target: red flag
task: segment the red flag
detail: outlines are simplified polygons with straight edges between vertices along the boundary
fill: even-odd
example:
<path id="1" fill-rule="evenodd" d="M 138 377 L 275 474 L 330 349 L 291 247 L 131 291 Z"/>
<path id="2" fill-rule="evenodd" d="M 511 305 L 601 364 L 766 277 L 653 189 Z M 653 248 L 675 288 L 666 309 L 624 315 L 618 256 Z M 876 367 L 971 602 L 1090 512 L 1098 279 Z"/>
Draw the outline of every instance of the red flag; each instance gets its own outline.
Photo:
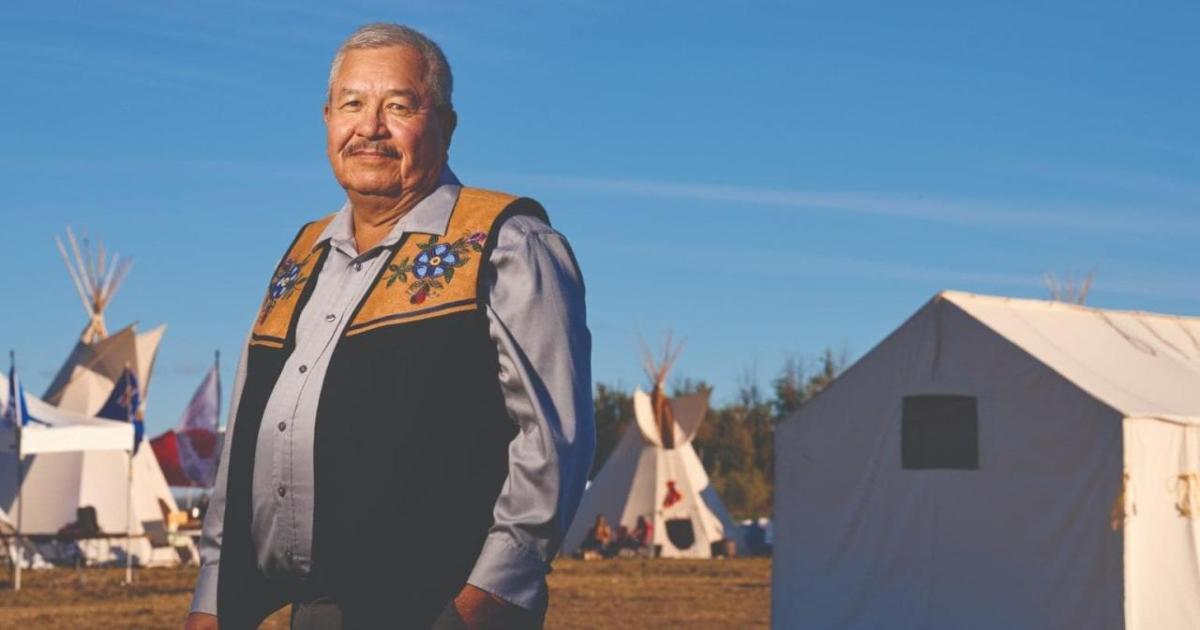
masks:
<path id="1" fill-rule="evenodd" d="M 214 365 L 193 396 L 176 429 L 163 434 L 152 440 L 152 446 L 169 485 L 187 487 L 209 487 L 214 483 L 219 453 L 218 418 L 220 409 L 220 389 L 218 368 Z"/>

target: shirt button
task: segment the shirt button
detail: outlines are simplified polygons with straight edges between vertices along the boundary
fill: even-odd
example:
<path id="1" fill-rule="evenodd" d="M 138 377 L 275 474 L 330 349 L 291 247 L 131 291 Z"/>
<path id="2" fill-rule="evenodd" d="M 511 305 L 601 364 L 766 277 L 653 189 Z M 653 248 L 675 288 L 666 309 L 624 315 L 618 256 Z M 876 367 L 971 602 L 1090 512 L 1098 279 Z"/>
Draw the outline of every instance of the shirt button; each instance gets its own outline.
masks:
<path id="1" fill-rule="evenodd" d="M 308 368 L 306 365 L 300 365 L 298 369 L 300 373 L 306 373 Z"/>
<path id="2" fill-rule="evenodd" d="M 277 492 L 280 497 L 284 497 L 286 494 L 286 488 L 282 486 L 278 487 Z"/>
<path id="3" fill-rule="evenodd" d="M 337 318 L 335 314 L 327 314 L 325 317 L 325 321 L 330 322 L 334 322 Z"/>
<path id="4" fill-rule="evenodd" d="M 286 428 L 286 422 L 279 422 L 278 425 L 278 430 L 283 432 Z"/>
<path id="5" fill-rule="evenodd" d="M 356 271 L 360 271 L 362 270 L 362 266 L 361 262 L 358 262 L 354 263 L 354 270 Z"/>

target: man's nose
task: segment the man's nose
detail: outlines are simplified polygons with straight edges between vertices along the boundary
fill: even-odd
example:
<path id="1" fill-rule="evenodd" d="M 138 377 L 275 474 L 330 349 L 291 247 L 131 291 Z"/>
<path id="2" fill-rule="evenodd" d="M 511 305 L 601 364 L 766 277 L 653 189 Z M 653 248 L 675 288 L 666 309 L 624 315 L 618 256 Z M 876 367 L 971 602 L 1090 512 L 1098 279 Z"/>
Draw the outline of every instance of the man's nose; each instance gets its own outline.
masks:
<path id="1" fill-rule="evenodd" d="M 384 119 L 382 106 L 378 108 L 365 108 L 361 111 L 357 121 L 355 131 L 357 135 L 368 138 L 379 138 L 387 135 L 387 128 Z"/>

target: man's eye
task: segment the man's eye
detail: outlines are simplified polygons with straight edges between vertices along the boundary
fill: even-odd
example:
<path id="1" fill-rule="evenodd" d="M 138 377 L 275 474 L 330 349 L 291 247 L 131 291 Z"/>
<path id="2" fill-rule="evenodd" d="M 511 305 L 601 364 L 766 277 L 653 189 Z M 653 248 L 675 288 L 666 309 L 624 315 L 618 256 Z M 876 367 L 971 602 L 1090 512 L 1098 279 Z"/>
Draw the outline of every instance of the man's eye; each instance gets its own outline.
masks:
<path id="1" fill-rule="evenodd" d="M 399 115 L 409 115 L 413 112 L 413 108 L 403 103 L 389 103 L 387 106 L 388 110 Z"/>
<path id="2" fill-rule="evenodd" d="M 356 109 L 361 106 L 361 102 L 356 100 L 347 101 L 342 104 L 341 109 Z"/>

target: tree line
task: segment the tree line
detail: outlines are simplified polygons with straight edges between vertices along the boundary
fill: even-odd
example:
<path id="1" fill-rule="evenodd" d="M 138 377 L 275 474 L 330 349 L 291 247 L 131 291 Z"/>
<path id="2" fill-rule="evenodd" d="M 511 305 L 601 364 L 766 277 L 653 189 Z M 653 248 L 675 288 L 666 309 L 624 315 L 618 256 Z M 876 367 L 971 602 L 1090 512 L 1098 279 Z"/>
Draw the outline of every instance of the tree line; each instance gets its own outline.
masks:
<path id="1" fill-rule="evenodd" d="M 846 354 L 827 349 L 815 360 L 787 357 L 766 394 L 753 378 L 743 378 L 732 401 L 720 407 L 710 407 L 693 443 L 713 485 L 735 518 L 770 516 L 773 511 L 774 459 L 774 431 L 777 424 L 829 385 L 847 365 Z M 590 476 L 594 478 L 626 430 L 635 422 L 631 391 L 598 382 L 594 398 L 597 438 L 596 454 Z M 703 380 L 682 379 L 671 384 L 671 397 L 703 391 L 712 392 L 713 387 Z"/>

